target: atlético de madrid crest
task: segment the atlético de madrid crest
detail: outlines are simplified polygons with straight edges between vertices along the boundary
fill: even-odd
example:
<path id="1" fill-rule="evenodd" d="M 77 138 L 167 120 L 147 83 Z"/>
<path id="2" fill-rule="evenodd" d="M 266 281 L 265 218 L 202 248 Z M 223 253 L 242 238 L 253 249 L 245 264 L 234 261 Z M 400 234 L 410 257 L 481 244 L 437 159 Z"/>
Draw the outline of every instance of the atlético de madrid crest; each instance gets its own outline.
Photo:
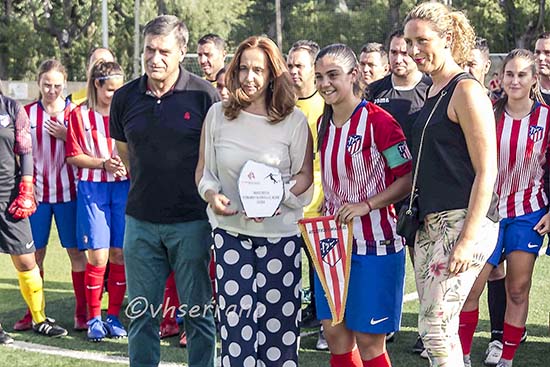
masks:
<path id="1" fill-rule="evenodd" d="M 10 123 L 11 120 L 9 115 L 7 114 L 1 114 L 0 117 L 0 126 L 5 127 L 7 127 Z"/>
<path id="2" fill-rule="evenodd" d="M 346 148 L 350 155 L 353 155 L 361 151 L 362 145 L 362 136 L 360 135 L 350 135 L 347 140 L 346 147 Z"/>
<path id="3" fill-rule="evenodd" d="M 529 126 L 529 130 L 528 134 L 530 139 L 534 142 L 536 142 L 542 139 L 543 137 L 544 132 L 544 128 L 541 126 Z"/>

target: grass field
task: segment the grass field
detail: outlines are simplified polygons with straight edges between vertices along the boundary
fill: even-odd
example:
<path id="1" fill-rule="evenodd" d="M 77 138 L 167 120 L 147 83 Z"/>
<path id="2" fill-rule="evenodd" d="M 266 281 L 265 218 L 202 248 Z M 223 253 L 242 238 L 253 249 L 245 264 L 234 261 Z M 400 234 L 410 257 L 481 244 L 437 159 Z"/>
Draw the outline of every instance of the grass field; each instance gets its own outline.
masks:
<path id="1" fill-rule="evenodd" d="M 8 256 L 0 256 L 0 320 L 4 328 L 17 340 L 78 351 L 125 357 L 127 356 L 127 340 L 107 340 L 101 343 L 91 343 L 86 340 L 85 332 L 72 332 L 73 304 L 72 289 L 68 257 L 59 244 L 54 230 L 52 234 L 45 265 L 45 284 L 47 308 L 47 314 L 69 329 L 69 336 L 61 339 L 50 339 L 36 335 L 32 332 L 12 332 L 12 324 L 25 313 L 24 302 L 20 295 L 14 269 Z M 532 286 L 530 312 L 528 320 L 528 341 L 520 347 L 514 363 L 514 367 L 550 367 L 550 354 L 549 321 L 550 299 L 547 292 L 550 272 L 550 257 L 542 256 L 537 262 Z M 428 366 L 428 362 L 411 353 L 410 349 L 416 338 L 417 301 L 411 301 L 404 304 L 402 327 L 394 343 L 390 343 L 388 347 L 393 366 L 406 367 Z M 0 367 L 5 366 L 79 366 L 86 367 L 115 366 L 111 363 L 81 360 L 60 356 L 46 355 L 18 350 L 7 347 L 0 347 Z M 489 339 L 489 326 L 485 295 L 482 298 L 480 321 L 474 342 L 472 356 L 473 366 L 482 366 L 482 356 Z M 300 366 L 311 367 L 321 367 L 328 366 L 329 354 L 315 350 L 316 335 L 302 337 L 300 351 Z M 180 363 L 186 361 L 184 350 L 178 347 L 178 338 L 171 338 L 161 343 L 161 357 L 164 362 Z M 414 292 L 414 280 L 408 263 L 406 293 Z M 128 320 L 123 319 L 124 324 L 128 325 Z"/>

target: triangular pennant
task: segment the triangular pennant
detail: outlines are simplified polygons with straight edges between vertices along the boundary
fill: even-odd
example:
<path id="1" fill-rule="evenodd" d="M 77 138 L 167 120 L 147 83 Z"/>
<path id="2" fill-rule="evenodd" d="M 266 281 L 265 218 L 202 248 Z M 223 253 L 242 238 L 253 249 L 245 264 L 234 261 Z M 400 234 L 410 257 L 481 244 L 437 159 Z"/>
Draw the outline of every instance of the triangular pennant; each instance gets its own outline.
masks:
<path id="1" fill-rule="evenodd" d="M 350 272 L 353 234 L 351 224 L 341 224 L 335 221 L 334 216 L 327 216 L 323 217 L 301 219 L 298 223 L 307 248 L 310 254 L 316 271 L 325 292 L 332 315 L 332 325 L 335 325 L 343 321 L 344 317 Z"/>

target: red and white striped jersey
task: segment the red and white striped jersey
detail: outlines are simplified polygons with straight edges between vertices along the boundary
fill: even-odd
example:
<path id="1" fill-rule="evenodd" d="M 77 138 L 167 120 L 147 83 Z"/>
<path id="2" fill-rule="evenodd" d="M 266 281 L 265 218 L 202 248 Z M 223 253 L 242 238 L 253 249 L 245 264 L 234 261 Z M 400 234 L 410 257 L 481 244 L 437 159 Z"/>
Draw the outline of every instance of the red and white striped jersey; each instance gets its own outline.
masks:
<path id="1" fill-rule="evenodd" d="M 547 195 L 544 191 L 544 176 L 548 168 L 550 149 L 549 141 L 550 125 L 549 107 L 538 103 L 534 110 L 527 116 L 519 120 L 515 120 L 505 112 L 497 124 L 497 140 L 499 152 L 498 161 L 498 176 L 496 186 L 496 190 L 500 197 L 499 206 L 499 213 L 502 218 L 514 217 L 534 212 L 548 205 Z"/>
<path id="2" fill-rule="evenodd" d="M 331 122 L 322 143 L 321 152 L 321 164 L 326 213 L 332 215 L 344 204 L 362 202 L 383 191 L 397 178 L 411 172 L 410 154 L 405 143 L 405 137 L 399 125 L 389 113 L 372 103 L 363 102 L 354 112 L 349 120 L 339 129 Z M 353 218 L 354 252 L 361 255 L 384 255 L 399 252 L 404 248 L 402 238 L 395 233 L 396 215 L 393 205 L 383 208 L 374 210 L 366 216 Z M 406 163 L 390 168 L 382 152 L 402 142 L 403 155 L 407 157 Z"/>
<path id="3" fill-rule="evenodd" d="M 29 116 L 32 140 L 35 184 L 35 191 L 38 202 L 52 203 L 61 203 L 71 201 L 76 199 L 76 168 L 66 163 L 65 158 L 65 143 L 62 139 L 58 139 L 48 133 L 44 123 L 49 120 L 62 122 L 66 127 L 68 124 L 69 115 L 75 105 L 71 103 L 67 103 L 64 110 L 56 115 L 49 115 L 39 100 L 25 106 L 25 110 Z"/>
<path id="4" fill-rule="evenodd" d="M 107 159 L 118 154 L 115 144 L 115 140 L 110 137 L 109 128 L 109 117 L 100 114 L 90 109 L 85 105 L 80 105 L 73 110 L 70 116 L 69 125 L 67 136 L 66 149 L 67 157 L 78 156 L 76 155 L 84 154 L 91 157 Z M 115 178 L 113 174 L 102 169 L 82 168 L 78 167 L 78 177 L 81 181 L 104 182 L 113 182 L 126 180 L 128 176 L 118 177 Z"/>

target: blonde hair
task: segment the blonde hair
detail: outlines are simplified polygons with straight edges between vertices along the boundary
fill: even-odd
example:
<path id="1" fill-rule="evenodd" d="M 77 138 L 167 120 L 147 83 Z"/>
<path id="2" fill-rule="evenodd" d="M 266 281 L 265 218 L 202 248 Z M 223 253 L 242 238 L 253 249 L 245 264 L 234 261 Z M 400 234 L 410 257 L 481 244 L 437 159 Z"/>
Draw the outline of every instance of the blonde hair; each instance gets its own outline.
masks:
<path id="1" fill-rule="evenodd" d="M 90 75 L 87 82 L 87 106 L 91 109 L 95 109 L 97 105 L 97 88 L 95 84 L 96 79 L 98 82 L 99 86 L 103 86 L 107 79 L 116 78 L 123 78 L 124 75 L 121 66 L 115 62 L 106 62 L 102 59 L 98 59 L 93 65 L 90 71 Z"/>
<path id="2" fill-rule="evenodd" d="M 280 122 L 294 110 L 295 104 L 297 98 L 295 92 L 293 84 L 284 59 L 280 51 L 274 42 L 268 38 L 263 36 L 252 36 L 243 41 L 238 47 L 233 58 L 227 68 L 225 79 L 226 87 L 229 92 L 229 98 L 227 103 L 224 107 L 224 114 L 230 120 L 235 119 L 239 114 L 241 110 L 249 106 L 251 103 L 250 99 L 242 89 L 239 79 L 239 69 L 241 57 L 244 51 L 248 49 L 257 48 L 264 52 L 266 57 L 270 76 L 269 84 L 265 94 L 265 99 L 269 121 L 273 123 Z"/>
<path id="3" fill-rule="evenodd" d="M 40 80 L 43 75 L 53 70 L 58 72 L 62 74 L 64 83 L 66 83 L 67 79 L 67 73 L 65 68 L 59 60 L 53 59 L 44 60 L 40 65 L 38 69 L 38 75 L 37 82 L 40 83 Z M 39 89 L 39 94 L 38 98 L 40 101 L 43 97 Z"/>
<path id="4" fill-rule="evenodd" d="M 429 21 L 432 25 L 435 31 L 443 38 L 448 31 L 452 36 L 451 50 L 452 56 L 456 63 L 462 66 L 467 62 L 471 51 L 475 44 L 475 32 L 469 21 L 462 11 L 451 11 L 448 7 L 441 3 L 429 1 L 418 5 L 409 12 L 405 19 L 404 24 L 411 20 L 417 19 L 422 20 Z"/>

